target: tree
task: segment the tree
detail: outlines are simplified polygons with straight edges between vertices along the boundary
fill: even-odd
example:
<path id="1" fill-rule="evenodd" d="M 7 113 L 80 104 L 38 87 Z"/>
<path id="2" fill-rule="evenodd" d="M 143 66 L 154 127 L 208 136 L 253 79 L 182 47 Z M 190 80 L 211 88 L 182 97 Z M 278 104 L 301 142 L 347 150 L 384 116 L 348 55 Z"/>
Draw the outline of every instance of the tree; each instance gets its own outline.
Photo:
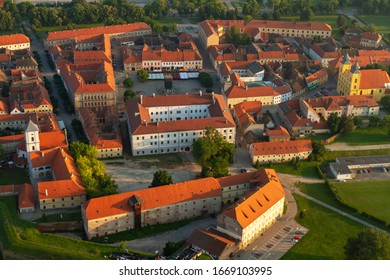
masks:
<path id="1" fill-rule="evenodd" d="M 357 237 L 349 238 L 344 248 L 345 254 L 347 259 L 356 260 L 386 260 L 390 259 L 390 237 L 386 232 L 382 232 L 371 228 L 364 228 L 358 233 Z"/>
<path id="2" fill-rule="evenodd" d="M 123 252 L 126 250 L 126 241 L 122 241 L 120 244 L 119 249 L 122 253 Z"/>
<path id="3" fill-rule="evenodd" d="M 245 4 L 243 5 L 242 14 L 245 15 L 249 15 L 253 17 L 254 16 L 258 14 L 260 10 L 260 4 L 255 0 L 247 0 Z"/>
<path id="4" fill-rule="evenodd" d="M 338 113 L 331 113 L 328 118 L 327 120 L 327 124 L 330 129 L 332 134 L 334 134 L 338 133 L 339 129 L 340 119 L 337 114 Z"/>
<path id="5" fill-rule="evenodd" d="M 380 101 L 380 103 L 384 109 L 390 109 L 390 95 L 386 95 L 382 97 Z"/>
<path id="6" fill-rule="evenodd" d="M 359 116 L 355 116 L 353 119 L 354 125 L 358 127 L 361 127 L 363 124 L 363 118 Z"/>
<path id="7" fill-rule="evenodd" d="M 345 133 L 349 132 L 353 130 L 355 126 L 354 125 L 353 118 L 351 117 L 345 116 L 347 115 L 342 115 L 340 119 L 339 130 L 340 132 Z"/>
<path id="8" fill-rule="evenodd" d="M 3 160 L 4 152 L 3 146 L 1 144 L 0 146 L 0 160 Z"/>
<path id="9" fill-rule="evenodd" d="M 203 86 L 207 88 L 209 88 L 213 86 L 213 81 L 209 73 L 205 72 L 200 72 L 198 78 L 199 80 L 202 85 Z"/>
<path id="10" fill-rule="evenodd" d="M 159 186 L 168 185 L 173 183 L 172 176 L 165 170 L 159 170 L 154 173 L 154 175 L 153 180 L 150 187 L 155 187 Z"/>
<path id="11" fill-rule="evenodd" d="M 4 10 L 0 10 L 0 30 L 6 31 L 10 31 L 14 29 L 14 18 L 10 12 Z"/>
<path id="12" fill-rule="evenodd" d="M 300 16 L 300 20 L 303 21 L 311 21 L 314 15 L 314 14 L 313 10 L 309 7 L 306 7 L 301 11 Z"/>
<path id="13" fill-rule="evenodd" d="M 197 139 L 192 145 L 193 149 L 193 154 L 195 158 L 196 162 L 202 165 L 202 170 L 201 177 L 209 177 L 211 176 L 216 177 L 228 176 L 228 168 L 229 164 L 233 163 L 234 157 L 234 144 L 230 143 L 223 139 L 223 136 L 216 129 L 211 127 L 207 127 L 203 137 Z"/>
<path id="14" fill-rule="evenodd" d="M 375 127 L 379 126 L 381 122 L 381 120 L 379 116 L 377 115 L 373 115 L 369 117 L 369 120 L 370 126 Z"/>
<path id="15" fill-rule="evenodd" d="M 339 15 L 337 19 L 337 26 L 340 27 L 344 27 L 346 24 L 346 19 L 343 15 Z"/>
<path id="16" fill-rule="evenodd" d="M 148 80 L 149 76 L 148 72 L 146 70 L 142 69 L 140 70 L 138 70 L 137 73 L 137 79 L 141 82 L 146 82 L 144 81 Z"/>
<path id="17" fill-rule="evenodd" d="M 131 78 L 127 78 L 123 81 L 123 85 L 128 88 L 132 87 L 133 85 L 133 80 Z"/>
<path id="18" fill-rule="evenodd" d="M 312 143 L 313 151 L 312 150 L 313 158 L 314 160 L 318 161 L 322 160 L 322 159 L 326 152 L 325 145 L 321 142 L 317 141 L 313 141 Z"/>
<path id="19" fill-rule="evenodd" d="M 128 99 L 132 99 L 136 97 L 135 92 L 132 90 L 129 89 L 125 91 L 124 94 L 124 100 L 126 101 Z"/>

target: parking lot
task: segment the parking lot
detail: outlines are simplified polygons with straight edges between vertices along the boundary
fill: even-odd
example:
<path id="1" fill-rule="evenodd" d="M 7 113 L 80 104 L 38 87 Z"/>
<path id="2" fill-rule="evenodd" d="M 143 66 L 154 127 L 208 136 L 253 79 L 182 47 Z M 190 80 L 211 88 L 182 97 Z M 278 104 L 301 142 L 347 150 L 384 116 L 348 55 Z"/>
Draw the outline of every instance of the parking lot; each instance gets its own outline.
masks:
<path id="1" fill-rule="evenodd" d="M 353 170 L 354 174 L 356 171 L 356 177 L 357 178 L 353 179 L 355 181 L 359 181 L 378 180 L 390 180 L 390 169 L 388 168 L 385 169 L 386 171 L 383 170 L 383 168 L 373 168 L 369 169 L 365 169 Z M 346 180 L 347 182 L 351 180 Z"/>

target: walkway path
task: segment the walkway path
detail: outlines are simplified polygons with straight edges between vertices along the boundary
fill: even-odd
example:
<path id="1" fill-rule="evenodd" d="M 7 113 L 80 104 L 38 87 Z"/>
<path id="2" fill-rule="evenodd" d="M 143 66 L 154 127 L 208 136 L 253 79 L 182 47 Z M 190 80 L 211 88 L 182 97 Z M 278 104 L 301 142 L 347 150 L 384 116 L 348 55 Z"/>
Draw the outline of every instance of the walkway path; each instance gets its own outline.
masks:
<path id="1" fill-rule="evenodd" d="M 385 231 L 375 226 L 356 217 L 323 202 L 302 192 L 295 187 L 295 184 L 298 182 L 313 184 L 318 183 L 324 183 L 324 179 L 311 178 L 288 174 L 279 173 L 278 175 L 280 180 L 285 188 L 290 188 L 292 192 L 297 194 L 320 205 L 351 219 L 365 226 L 370 227 L 376 229 L 380 231 Z"/>
<path id="2" fill-rule="evenodd" d="M 330 151 L 346 151 L 365 150 L 373 150 L 386 149 L 390 149 L 390 144 L 370 145 L 355 146 L 351 146 L 346 143 L 345 143 L 339 142 L 341 143 L 336 143 L 328 145 L 325 147 Z"/>
<path id="3" fill-rule="evenodd" d="M 298 190 L 295 189 L 294 192 L 295 193 L 305 198 L 318 204 L 331 210 L 349 218 L 365 226 L 373 228 L 379 231 L 384 231 L 384 230 L 373 225 L 364 221 L 349 214 L 336 208 L 325 203 L 302 192 Z"/>

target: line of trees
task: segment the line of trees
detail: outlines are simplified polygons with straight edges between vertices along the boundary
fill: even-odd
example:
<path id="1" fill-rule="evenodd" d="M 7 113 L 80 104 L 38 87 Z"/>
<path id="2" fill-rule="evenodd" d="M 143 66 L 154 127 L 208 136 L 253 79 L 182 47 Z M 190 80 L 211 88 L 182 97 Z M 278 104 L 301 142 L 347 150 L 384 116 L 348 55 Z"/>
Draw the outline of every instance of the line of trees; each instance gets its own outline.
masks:
<path id="1" fill-rule="evenodd" d="M 105 173 L 105 167 L 103 163 L 97 159 L 97 149 L 93 146 L 84 143 L 78 142 L 74 142 L 70 144 L 70 149 L 77 166 L 84 186 L 87 192 L 88 197 L 91 198 L 110 195 L 117 193 L 117 185 L 110 175 Z"/>

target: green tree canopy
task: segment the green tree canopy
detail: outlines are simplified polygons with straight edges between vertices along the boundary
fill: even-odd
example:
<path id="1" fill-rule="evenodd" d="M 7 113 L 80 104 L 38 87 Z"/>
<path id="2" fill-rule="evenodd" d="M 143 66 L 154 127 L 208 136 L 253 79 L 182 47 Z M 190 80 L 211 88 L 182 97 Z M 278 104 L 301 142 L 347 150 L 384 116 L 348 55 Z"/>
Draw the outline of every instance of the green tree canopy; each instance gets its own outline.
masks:
<path id="1" fill-rule="evenodd" d="M 388 233 L 379 231 L 371 228 L 365 228 L 358 233 L 357 237 L 349 238 L 344 248 L 346 257 L 347 259 L 356 260 L 390 260 L 390 238 Z"/>
<path id="2" fill-rule="evenodd" d="M 150 187 L 154 187 L 159 186 L 168 185 L 173 183 L 172 176 L 165 170 L 159 170 L 154 173 L 154 175 L 153 180 Z"/>
<path id="3" fill-rule="evenodd" d="M 133 86 L 133 80 L 131 78 L 127 78 L 123 81 L 123 85 L 128 88 L 131 88 L 129 87 Z"/>
<path id="4" fill-rule="evenodd" d="M 207 127 L 203 137 L 197 139 L 193 144 L 193 153 L 196 160 L 202 167 L 202 177 L 211 177 L 209 176 L 217 177 L 228 176 L 228 168 L 229 164 L 233 163 L 234 157 L 234 144 L 227 142 L 223 137 L 216 129 L 211 127 Z"/>
<path id="5" fill-rule="evenodd" d="M 149 75 L 147 71 L 143 69 L 139 70 L 137 72 L 137 79 L 141 82 L 146 82 L 144 81 L 148 80 Z"/>
<path id="6" fill-rule="evenodd" d="M 382 97 L 380 103 L 384 109 L 390 109 L 390 95 L 386 95 Z"/>
<path id="7" fill-rule="evenodd" d="M 124 94 L 124 100 L 126 101 L 128 99 L 132 99 L 136 97 L 135 92 L 132 90 L 129 89 L 125 91 Z"/>

